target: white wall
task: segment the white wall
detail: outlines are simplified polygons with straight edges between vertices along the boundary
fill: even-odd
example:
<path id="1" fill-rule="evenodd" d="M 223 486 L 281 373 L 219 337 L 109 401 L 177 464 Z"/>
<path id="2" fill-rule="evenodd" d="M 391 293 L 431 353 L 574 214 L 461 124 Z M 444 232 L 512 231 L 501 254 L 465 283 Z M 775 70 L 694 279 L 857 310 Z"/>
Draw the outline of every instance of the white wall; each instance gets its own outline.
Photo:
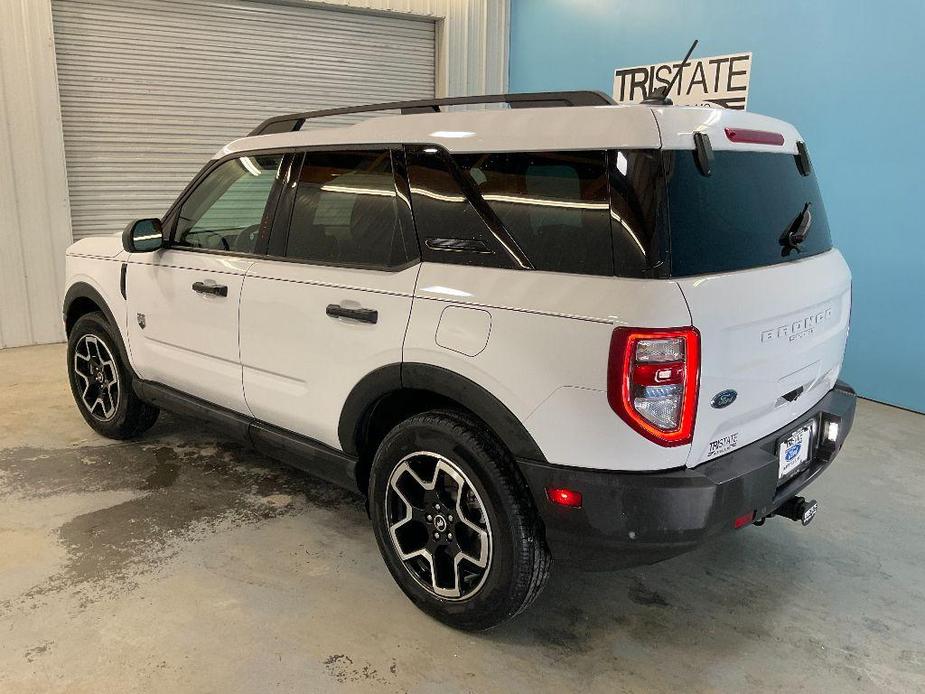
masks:
<path id="1" fill-rule="evenodd" d="M 0 347 L 59 341 L 63 336 L 61 325 L 61 301 L 63 294 L 64 251 L 71 239 L 63 138 L 57 91 L 56 71 L 50 5 L 48 0 L 0 0 Z"/>
<path id="2" fill-rule="evenodd" d="M 71 241 L 71 234 L 63 138 L 58 95 L 50 0 L 0 0 L 0 348 L 62 340 L 61 303 L 63 296 L 63 253 Z M 278 0 L 287 4 L 337 8 L 360 12 L 397 13 L 433 18 L 438 22 L 436 94 L 449 96 L 503 92 L 507 86 L 509 0 Z"/>

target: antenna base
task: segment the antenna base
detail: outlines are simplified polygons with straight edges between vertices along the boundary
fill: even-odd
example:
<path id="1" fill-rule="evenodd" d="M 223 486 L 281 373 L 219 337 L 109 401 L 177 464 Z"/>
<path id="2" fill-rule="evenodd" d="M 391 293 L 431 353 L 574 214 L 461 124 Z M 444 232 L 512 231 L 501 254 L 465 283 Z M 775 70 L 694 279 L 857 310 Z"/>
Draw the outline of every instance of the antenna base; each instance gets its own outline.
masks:
<path id="1" fill-rule="evenodd" d="M 665 105 L 674 105 L 671 99 L 668 95 L 665 87 L 660 87 L 655 90 L 641 102 L 642 104 Z"/>

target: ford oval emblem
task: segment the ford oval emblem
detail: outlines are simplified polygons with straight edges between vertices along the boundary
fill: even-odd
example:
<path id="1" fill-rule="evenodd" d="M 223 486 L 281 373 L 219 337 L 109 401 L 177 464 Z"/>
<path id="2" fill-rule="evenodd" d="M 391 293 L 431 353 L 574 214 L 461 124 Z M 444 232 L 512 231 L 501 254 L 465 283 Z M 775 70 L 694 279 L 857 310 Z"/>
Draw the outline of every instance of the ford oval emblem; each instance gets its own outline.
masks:
<path id="1" fill-rule="evenodd" d="M 724 408 L 732 404 L 737 399 L 737 392 L 731 389 L 727 389 L 716 394 L 711 401 L 711 405 L 713 408 L 720 409 Z"/>

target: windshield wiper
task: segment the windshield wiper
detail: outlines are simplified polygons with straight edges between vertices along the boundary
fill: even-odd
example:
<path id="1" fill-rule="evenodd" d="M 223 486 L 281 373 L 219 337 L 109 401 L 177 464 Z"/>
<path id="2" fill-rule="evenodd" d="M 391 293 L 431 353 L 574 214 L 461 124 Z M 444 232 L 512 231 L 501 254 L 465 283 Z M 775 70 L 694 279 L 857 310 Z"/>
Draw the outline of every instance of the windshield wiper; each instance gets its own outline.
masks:
<path id="1" fill-rule="evenodd" d="M 799 245 L 804 242 L 810 231 L 812 220 L 812 215 L 810 209 L 811 203 L 807 202 L 801 211 L 780 237 L 779 242 L 783 247 L 782 252 L 782 256 L 787 257 L 793 249 L 800 253 Z"/>

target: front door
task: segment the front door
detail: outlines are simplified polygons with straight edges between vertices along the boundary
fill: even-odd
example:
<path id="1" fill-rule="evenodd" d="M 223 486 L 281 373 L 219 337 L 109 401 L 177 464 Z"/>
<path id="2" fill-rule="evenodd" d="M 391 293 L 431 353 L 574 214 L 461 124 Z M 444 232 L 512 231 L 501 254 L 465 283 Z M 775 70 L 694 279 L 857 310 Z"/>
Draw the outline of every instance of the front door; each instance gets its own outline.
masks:
<path id="1" fill-rule="evenodd" d="M 129 260 L 126 279 L 129 342 L 134 368 L 141 378 L 167 385 L 199 398 L 242 413 L 248 413 L 243 393 L 239 347 L 239 305 L 244 276 L 266 244 L 271 212 L 279 187 L 276 183 L 283 158 L 281 154 L 240 156 L 220 163 L 192 189 L 178 208 L 174 219 L 164 222 L 172 227 L 169 248 L 151 253 L 133 254 Z"/>
<path id="2" fill-rule="evenodd" d="M 281 215 L 291 207 L 290 228 L 275 225 L 268 258 L 257 260 L 246 273 L 241 304 L 241 353 L 246 402 L 256 418 L 340 449 L 337 427 L 343 405 L 352 388 L 368 373 L 388 364 L 399 364 L 418 271 L 418 251 L 406 200 L 397 196 L 390 149 L 361 149 L 346 151 L 308 151 L 294 188 L 289 187 L 279 207 Z"/>

